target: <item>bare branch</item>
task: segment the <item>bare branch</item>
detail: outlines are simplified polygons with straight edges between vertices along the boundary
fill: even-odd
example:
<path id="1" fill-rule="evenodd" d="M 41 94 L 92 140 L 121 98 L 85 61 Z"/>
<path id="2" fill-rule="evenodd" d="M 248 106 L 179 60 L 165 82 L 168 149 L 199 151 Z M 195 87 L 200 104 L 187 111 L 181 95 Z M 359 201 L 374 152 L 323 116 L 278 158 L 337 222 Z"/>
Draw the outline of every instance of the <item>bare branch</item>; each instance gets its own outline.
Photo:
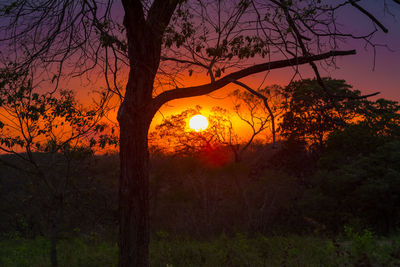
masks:
<path id="1" fill-rule="evenodd" d="M 359 5 L 353 0 L 349 0 L 350 4 L 356 8 L 361 12 L 364 14 L 373 21 L 376 25 L 380 27 L 383 32 L 387 33 L 388 31 L 388 29 L 374 16 L 369 12 Z M 396 0 L 394 0 L 394 1 L 400 3 Z"/>
<path id="2" fill-rule="evenodd" d="M 267 97 L 253 89 L 247 85 L 239 81 L 231 81 L 234 83 L 242 87 L 254 95 L 262 100 L 263 100 L 264 105 L 268 111 L 269 114 L 271 118 L 271 122 L 273 141 L 273 148 L 276 148 L 276 140 L 275 121 L 275 116 L 269 105 Z"/>
<path id="3" fill-rule="evenodd" d="M 181 98 L 198 96 L 210 93 L 219 89 L 227 85 L 233 81 L 246 77 L 250 75 L 274 69 L 284 68 L 290 66 L 295 66 L 309 63 L 315 61 L 326 59 L 331 57 L 338 56 L 352 55 L 356 54 L 356 50 L 348 50 L 344 51 L 332 51 L 317 55 L 306 56 L 283 60 L 274 61 L 256 65 L 231 73 L 216 81 L 215 82 L 202 85 L 184 88 L 178 88 L 163 92 L 153 99 L 153 112 L 155 113 L 162 105 L 171 100 Z"/>

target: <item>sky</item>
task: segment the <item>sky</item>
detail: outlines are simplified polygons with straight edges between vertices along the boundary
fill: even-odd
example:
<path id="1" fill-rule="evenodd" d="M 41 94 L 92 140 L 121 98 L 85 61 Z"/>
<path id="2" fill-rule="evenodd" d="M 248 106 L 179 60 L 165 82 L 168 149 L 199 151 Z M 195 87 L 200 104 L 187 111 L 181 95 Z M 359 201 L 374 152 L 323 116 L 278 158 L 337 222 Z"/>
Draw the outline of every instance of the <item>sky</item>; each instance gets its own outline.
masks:
<path id="1" fill-rule="evenodd" d="M 330 76 L 337 79 L 344 79 L 350 85 L 366 94 L 380 92 L 379 97 L 400 101 L 400 5 L 392 4 L 393 0 L 386 0 L 387 6 L 385 10 L 384 6 L 385 0 L 363 0 L 358 3 L 375 14 L 388 29 L 389 33 L 378 32 L 374 37 L 373 42 L 387 46 L 376 47 L 376 54 L 371 47 L 365 47 L 363 42 L 352 41 L 347 43 L 339 49 L 356 49 L 358 54 L 337 58 L 336 68 L 332 67 L 326 68 L 322 65 L 319 69 L 322 76 Z M 239 86 L 230 85 L 209 95 L 172 101 L 164 105 L 154 118 L 152 127 L 161 122 L 163 117 L 200 105 L 206 115 L 212 107 L 217 106 L 229 109 L 233 107 L 233 100 L 227 95 Z M 254 88 L 276 84 L 284 86 L 288 84 L 293 76 L 293 69 L 287 68 L 274 70 L 267 74 L 263 73 L 246 78 L 242 80 Z M 89 94 L 89 90 L 104 83 L 102 75 L 88 80 L 83 77 L 67 82 L 64 87 L 75 88 L 80 99 L 85 100 L 96 96 Z M 362 13 L 343 11 L 340 15 L 340 19 L 354 31 L 359 33 L 372 23 Z M 297 75 L 296 79 L 303 78 L 314 78 L 314 73 L 309 65 L 302 65 L 300 69 L 301 77 Z M 189 84 L 201 84 L 210 82 L 204 77 L 195 74 L 191 77 L 184 77 Z M 123 13 L 120 1 L 115 1 L 116 5 L 115 9 L 118 19 L 122 21 Z M 243 124 L 238 123 L 239 131 L 246 131 Z M 117 108 L 109 117 L 115 121 Z"/>
<path id="2" fill-rule="evenodd" d="M 323 68 L 325 67 L 320 65 L 319 70 L 322 76 L 329 76 L 338 79 L 343 79 L 355 89 L 359 90 L 364 94 L 379 92 L 381 93 L 375 98 L 383 98 L 400 101 L 400 5 L 391 4 L 389 0 L 386 11 L 383 5 L 384 1 L 364 1 L 359 2 L 370 11 L 373 11 L 380 20 L 388 29 L 388 33 L 378 32 L 374 37 L 373 42 L 385 46 L 377 46 L 375 51 L 370 47 L 365 47 L 365 43 L 353 41 L 347 43 L 340 49 L 356 49 L 357 53 L 356 55 L 341 57 L 337 57 L 336 67 Z M 232 100 L 228 95 L 232 90 L 239 87 L 231 85 L 209 95 L 172 101 L 162 107 L 161 112 L 157 114 L 153 121 L 153 125 L 159 123 L 164 116 L 179 112 L 189 107 L 200 105 L 204 108 L 205 113 L 214 106 L 232 107 Z M 277 84 L 284 86 L 288 84 L 293 76 L 293 70 L 287 68 L 270 71 L 267 76 L 264 74 L 254 75 L 243 80 L 249 85 L 256 89 L 264 79 L 263 86 Z M 364 14 L 351 12 L 350 14 L 345 12 L 341 14 L 346 25 L 354 25 L 355 32 L 361 33 L 363 26 L 370 26 L 371 22 L 367 20 Z M 311 78 L 315 77 L 314 73 L 309 65 L 304 65 L 300 67 L 301 78 Z M 235 120 L 239 132 L 243 134 L 248 132 L 249 128 Z M 191 78 L 200 81 L 201 78 L 195 76 Z"/>
<path id="3" fill-rule="evenodd" d="M 339 49 L 356 49 L 357 55 L 337 57 L 336 67 L 325 68 L 323 65 L 318 68 L 322 76 L 329 76 L 338 79 L 343 79 L 355 89 L 359 90 L 366 94 L 380 92 L 379 97 L 400 101 L 400 5 L 392 4 L 392 0 L 386 0 L 388 6 L 384 7 L 385 1 L 363 0 L 358 3 L 375 15 L 390 30 L 386 34 L 380 31 L 374 36 L 373 42 L 384 45 L 388 47 L 378 46 L 375 51 L 370 47 L 365 47 L 364 43 L 357 41 L 350 41 Z M 196 105 L 202 106 L 205 113 L 214 106 L 220 106 L 228 108 L 232 107 L 232 99 L 228 96 L 231 91 L 239 87 L 230 85 L 209 95 L 172 101 L 164 105 L 153 121 L 153 125 L 160 123 L 163 117 L 179 112 Z M 293 77 L 293 69 L 287 68 L 274 70 L 270 72 L 252 76 L 242 80 L 254 88 L 275 84 L 286 86 Z M 345 25 L 351 27 L 352 31 L 359 33 L 372 24 L 362 13 L 349 10 L 339 13 L 342 17 L 337 18 Z M 303 78 L 311 78 L 315 76 L 309 65 L 302 65 L 300 69 L 301 77 L 297 75 L 296 79 Z M 185 83 L 193 84 L 201 84 L 210 82 L 203 77 L 195 74 L 191 77 L 186 77 Z M 117 1 L 115 9 L 118 19 L 122 21 L 123 11 L 121 4 Z M 84 79 L 70 82 L 71 87 L 87 86 Z M 85 98 L 92 96 L 83 90 L 79 94 Z M 98 76 L 97 80 L 100 85 L 102 77 Z M 88 84 L 93 88 L 93 79 Z"/>

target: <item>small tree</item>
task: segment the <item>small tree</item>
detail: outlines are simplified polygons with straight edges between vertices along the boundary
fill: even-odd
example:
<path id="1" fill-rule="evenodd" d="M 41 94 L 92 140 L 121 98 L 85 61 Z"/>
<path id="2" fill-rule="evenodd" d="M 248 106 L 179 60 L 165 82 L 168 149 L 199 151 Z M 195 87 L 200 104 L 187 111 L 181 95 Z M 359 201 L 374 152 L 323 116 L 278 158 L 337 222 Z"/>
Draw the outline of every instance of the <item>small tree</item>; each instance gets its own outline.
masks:
<path id="1" fill-rule="evenodd" d="M 195 115 L 200 113 L 202 107 L 196 105 L 196 108 L 192 108 L 185 110 L 180 113 L 163 119 L 162 123 L 156 126 L 154 131 L 150 133 L 149 137 L 151 146 L 154 151 L 161 151 L 174 154 L 194 156 L 203 156 L 205 160 L 213 154 L 221 154 L 221 149 L 227 151 L 223 152 L 225 158 L 224 163 L 228 158 L 226 152 L 230 150 L 234 155 L 239 145 L 237 136 L 234 131 L 232 123 L 227 110 L 219 107 L 213 107 L 208 117 L 209 126 L 204 130 L 197 132 L 189 128 L 188 123 L 190 118 Z M 217 165 L 221 163 L 215 158 Z"/>
<path id="2" fill-rule="evenodd" d="M 45 224 L 41 228 L 49 236 L 51 243 L 50 257 L 52 266 L 57 266 L 57 248 L 58 233 L 64 218 L 64 212 L 71 200 L 82 189 L 77 178 L 77 172 L 88 158 L 92 155 L 96 147 L 103 148 L 107 145 L 116 144 L 117 140 L 111 133 L 106 131 L 107 125 L 101 122 L 106 111 L 104 106 L 109 98 L 104 94 L 98 106 L 85 109 L 76 102 L 72 91 L 61 91 L 59 95 L 35 92 L 33 82 L 27 71 L 13 72 L 8 68 L 0 69 L 0 151 L 14 155 L 14 159 L 10 157 L 0 157 L 0 163 L 26 173 L 31 187 L 31 201 L 35 201 L 41 209 L 40 213 Z"/>
<path id="3" fill-rule="evenodd" d="M 234 110 L 241 120 L 251 127 L 252 135 L 244 149 L 249 145 L 258 134 L 269 128 L 271 129 L 272 141 L 273 147 L 276 147 L 276 121 L 283 111 L 281 107 L 282 102 L 281 95 L 281 87 L 278 85 L 269 86 L 262 89 L 255 90 L 240 82 L 234 82 L 237 84 L 246 89 L 246 92 L 242 92 L 238 90 L 234 91 L 233 93 L 235 104 Z"/>
<path id="4" fill-rule="evenodd" d="M 178 154 L 193 155 L 198 155 L 204 152 L 211 153 L 212 150 L 218 150 L 218 148 L 225 150 L 224 155 L 228 151 L 232 152 L 235 162 L 239 162 L 243 153 L 252 145 L 258 135 L 268 128 L 270 119 L 262 100 L 250 93 L 235 91 L 232 96 L 235 102 L 234 109 L 238 117 L 248 125 L 251 130 L 250 136 L 239 138 L 233 126 L 233 119 L 231 115 L 226 109 L 219 107 L 213 107 L 208 117 L 209 125 L 204 131 L 198 132 L 189 129 L 188 124 L 189 118 L 201 112 L 202 107 L 198 106 L 194 109 L 187 109 L 180 113 L 163 119 L 162 123 L 156 126 L 154 131 L 150 133 L 149 137 L 151 146 L 154 152 L 158 151 L 171 152 Z"/>

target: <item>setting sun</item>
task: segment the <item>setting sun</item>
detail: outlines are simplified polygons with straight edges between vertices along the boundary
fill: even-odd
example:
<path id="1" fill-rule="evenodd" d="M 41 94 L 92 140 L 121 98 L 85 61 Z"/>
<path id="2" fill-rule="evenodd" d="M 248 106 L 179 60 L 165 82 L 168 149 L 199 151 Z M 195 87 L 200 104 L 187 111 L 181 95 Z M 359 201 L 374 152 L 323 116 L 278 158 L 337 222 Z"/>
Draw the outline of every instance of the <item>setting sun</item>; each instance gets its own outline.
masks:
<path id="1" fill-rule="evenodd" d="M 194 131 L 199 132 L 206 129 L 208 126 L 208 121 L 206 117 L 202 115 L 199 114 L 192 117 L 189 122 L 189 127 L 194 130 Z"/>

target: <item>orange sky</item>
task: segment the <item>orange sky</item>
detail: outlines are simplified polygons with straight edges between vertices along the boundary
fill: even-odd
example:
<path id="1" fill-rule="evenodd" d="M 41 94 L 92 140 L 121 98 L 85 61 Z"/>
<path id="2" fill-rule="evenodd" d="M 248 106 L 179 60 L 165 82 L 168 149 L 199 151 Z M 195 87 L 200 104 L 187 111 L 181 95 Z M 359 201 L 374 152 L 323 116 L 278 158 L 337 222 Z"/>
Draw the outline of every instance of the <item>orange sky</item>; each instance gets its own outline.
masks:
<path id="1" fill-rule="evenodd" d="M 373 56 L 367 51 L 359 51 L 357 55 L 346 58 L 339 58 L 337 63 L 340 69 L 329 69 L 326 72 L 322 67 L 320 70 L 322 76 L 329 76 L 339 79 L 343 79 L 355 89 L 361 90 L 363 94 L 367 94 L 377 92 L 381 92 L 380 97 L 398 101 L 400 100 L 400 50 L 395 52 L 383 51 L 378 55 L 374 70 L 372 70 L 373 66 Z M 188 108 L 198 105 L 202 106 L 205 114 L 214 106 L 220 106 L 231 110 L 233 106 L 232 98 L 228 96 L 230 92 L 240 87 L 236 85 L 230 85 L 209 95 L 171 101 L 162 107 L 161 112 L 164 116 L 180 112 Z M 284 86 L 288 84 L 293 77 L 294 70 L 287 68 L 272 71 L 266 75 L 265 73 L 252 76 L 242 80 L 247 84 L 253 88 L 264 87 L 268 85 L 277 84 Z M 301 76 L 297 75 L 294 79 L 307 78 L 313 78 L 314 75 L 310 67 L 308 65 L 300 67 Z M 247 133 L 250 129 L 237 118 L 233 120 L 237 131 L 241 134 Z M 204 83 L 208 81 L 195 76 L 190 78 L 196 84 Z M 158 112 L 153 121 L 153 126 L 162 120 L 162 115 Z"/>
<path id="2" fill-rule="evenodd" d="M 378 46 L 376 51 L 375 66 L 374 63 L 374 52 L 371 48 L 365 49 L 364 44 L 354 41 L 345 44 L 341 49 L 357 49 L 357 55 L 348 56 L 337 58 L 337 68 L 323 66 L 319 68 L 322 76 L 329 76 L 339 79 L 343 79 L 355 89 L 361 90 L 365 94 L 381 91 L 380 97 L 400 101 L 400 21 L 386 14 L 382 14 L 382 21 L 389 30 L 389 33 L 385 34 L 381 32 L 377 33 L 373 41 L 380 44 L 387 44 L 392 51 L 389 51 L 387 48 Z M 167 116 L 174 113 L 178 113 L 188 108 L 192 108 L 198 105 L 202 106 L 205 114 L 214 106 L 220 106 L 229 109 L 232 107 L 232 99 L 227 95 L 239 86 L 230 85 L 208 96 L 195 97 L 171 101 L 162 107 L 159 114 L 158 112 L 153 121 L 152 128 L 156 124 L 160 123 L 162 119 L 162 115 Z M 293 77 L 294 72 L 291 68 L 272 70 L 266 77 L 264 73 L 257 75 L 241 80 L 254 88 L 275 84 L 286 86 Z M 78 98 L 86 104 L 93 95 L 87 92 L 96 87 L 101 87 L 104 83 L 102 72 L 96 77 L 90 77 L 90 81 L 84 78 L 75 78 L 64 85 L 64 88 L 74 89 L 77 93 Z M 185 76 L 184 85 L 190 85 L 208 83 L 210 78 L 205 75 L 201 76 L 195 74 L 191 77 Z M 301 76 L 297 75 L 294 79 L 307 78 L 313 78 L 314 74 L 308 65 L 304 65 L 299 68 Z M 343 15 L 350 25 L 361 18 L 362 14 L 349 16 Z M 238 133 L 246 133 L 246 128 L 235 119 Z M 110 117 L 115 120 L 116 110 Z M 375 1 L 369 4 L 374 5 Z M 382 7 L 377 6 L 377 10 Z M 265 79 L 264 83 L 261 82 Z"/>
<path id="3" fill-rule="evenodd" d="M 380 97 L 396 100 L 400 100 L 399 94 L 400 90 L 400 41 L 393 44 L 399 46 L 398 51 L 391 52 L 383 49 L 379 51 L 375 66 L 375 70 L 372 70 L 373 66 L 373 54 L 369 51 L 365 51 L 357 48 L 358 54 L 337 59 L 337 65 L 341 68 L 337 69 L 332 68 L 328 69 L 320 68 L 321 75 L 345 80 L 356 89 L 360 90 L 365 94 L 372 93 L 377 91 L 381 92 Z M 180 112 L 188 108 L 194 108 L 197 104 L 203 107 L 203 114 L 207 116 L 212 107 L 217 106 L 232 110 L 233 104 L 232 98 L 228 95 L 232 91 L 240 87 L 236 85 L 229 85 L 209 95 L 176 100 L 170 102 L 163 106 L 153 119 L 152 128 L 161 122 L 163 117 Z M 241 80 L 253 88 L 263 87 L 274 84 L 278 84 L 284 86 L 288 84 L 293 77 L 295 71 L 291 68 L 273 70 L 268 73 L 260 73 Z M 89 103 L 91 98 L 97 98 L 90 90 L 94 88 L 101 88 L 104 82 L 100 74 L 99 76 L 90 81 L 84 78 L 75 78 L 66 83 L 62 88 L 78 88 L 77 93 L 77 97 L 83 103 Z M 203 84 L 209 82 L 209 77 L 205 75 L 194 74 L 190 77 L 188 76 L 182 81 L 186 86 Z M 235 129 L 241 135 L 247 135 L 250 129 L 236 117 L 232 115 Z M 300 75 L 296 75 L 295 79 L 314 77 L 312 70 L 307 64 L 299 68 Z M 109 114 L 112 120 L 116 120 L 116 114 L 117 108 Z"/>

